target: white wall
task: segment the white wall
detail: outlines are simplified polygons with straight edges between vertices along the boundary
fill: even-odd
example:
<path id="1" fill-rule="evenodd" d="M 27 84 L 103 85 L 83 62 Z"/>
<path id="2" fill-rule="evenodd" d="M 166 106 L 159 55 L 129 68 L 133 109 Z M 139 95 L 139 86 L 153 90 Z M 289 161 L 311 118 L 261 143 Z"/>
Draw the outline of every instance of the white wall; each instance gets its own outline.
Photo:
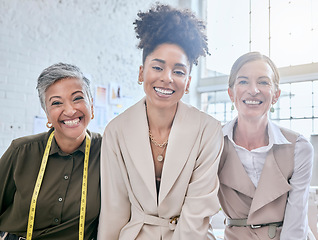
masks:
<path id="1" fill-rule="evenodd" d="M 34 117 L 44 115 L 41 111 L 36 89 L 36 80 L 43 69 L 57 62 L 65 62 L 77 65 L 88 75 L 92 82 L 92 91 L 96 85 L 106 85 L 111 82 L 119 82 L 122 86 L 122 95 L 132 97 L 132 103 L 143 97 L 142 87 L 137 84 L 138 70 L 141 63 L 141 51 L 136 48 L 137 42 L 135 36 L 133 23 L 139 10 L 147 10 L 154 1 L 146 0 L 53 0 L 49 1 L 31 0 L 22 1 L 18 0 L 0 0 L 0 7 L 0 143 L 0 157 L 7 148 L 12 140 L 17 137 L 32 134 L 33 130 Z M 160 2 L 177 6 L 178 0 L 164 0 Z"/>

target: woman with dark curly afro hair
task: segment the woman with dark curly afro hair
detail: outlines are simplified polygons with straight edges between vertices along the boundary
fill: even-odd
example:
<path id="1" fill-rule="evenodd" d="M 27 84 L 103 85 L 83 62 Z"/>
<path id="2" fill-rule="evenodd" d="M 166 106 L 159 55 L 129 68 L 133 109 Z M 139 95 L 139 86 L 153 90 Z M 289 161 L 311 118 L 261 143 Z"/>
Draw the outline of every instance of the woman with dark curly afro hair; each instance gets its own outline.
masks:
<path id="1" fill-rule="evenodd" d="M 170 239 L 181 240 L 195 240 L 206 239 L 209 225 L 209 217 L 217 212 L 219 208 L 217 196 L 219 184 L 217 176 L 218 163 L 223 147 L 223 138 L 220 123 L 212 117 L 181 101 L 182 96 L 189 91 L 191 79 L 190 75 L 193 64 L 197 64 L 198 57 L 208 54 L 207 39 L 204 33 L 205 29 L 204 23 L 196 18 L 194 14 L 188 10 L 179 10 L 166 5 L 157 4 L 148 11 L 138 13 L 138 19 L 134 21 L 137 37 L 140 41 L 138 47 L 143 50 L 143 65 L 140 66 L 138 84 L 143 85 L 146 96 L 133 106 L 111 121 L 105 129 L 102 145 L 101 172 L 101 189 L 102 200 L 98 235 L 98 239 L 105 240 L 129 239 L 165 240 Z"/>

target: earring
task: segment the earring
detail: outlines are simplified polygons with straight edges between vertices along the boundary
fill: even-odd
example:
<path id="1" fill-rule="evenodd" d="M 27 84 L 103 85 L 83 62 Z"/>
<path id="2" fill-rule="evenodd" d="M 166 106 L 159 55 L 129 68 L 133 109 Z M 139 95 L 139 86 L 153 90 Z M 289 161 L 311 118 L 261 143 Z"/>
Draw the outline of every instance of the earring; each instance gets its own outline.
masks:
<path id="1" fill-rule="evenodd" d="M 185 94 L 189 94 L 189 90 L 187 88 L 185 91 Z"/>
<path id="2" fill-rule="evenodd" d="M 94 119 L 94 110 L 92 105 L 91 108 L 91 119 Z"/>
<path id="3" fill-rule="evenodd" d="M 231 110 L 232 111 L 235 109 L 234 104 L 232 101 Z"/>
<path id="4" fill-rule="evenodd" d="M 137 83 L 140 85 L 142 85 L 143 80 L 142 79 L 139 75 L 139 77 Z"/>
<path id="5" fill-rule="evenodd" d="M 51 124 L 53 123 L 48 122 L 46 123 L 46 127 L 50 129 L 50 127 L 51 129 L 53 125 Z"/>
<path id="6" fill-rule="evenodd" d="M 270 109 L 270 112 L 273 113 L 274 113 L 275 110 L 274 109 L 273 104 Z"/>

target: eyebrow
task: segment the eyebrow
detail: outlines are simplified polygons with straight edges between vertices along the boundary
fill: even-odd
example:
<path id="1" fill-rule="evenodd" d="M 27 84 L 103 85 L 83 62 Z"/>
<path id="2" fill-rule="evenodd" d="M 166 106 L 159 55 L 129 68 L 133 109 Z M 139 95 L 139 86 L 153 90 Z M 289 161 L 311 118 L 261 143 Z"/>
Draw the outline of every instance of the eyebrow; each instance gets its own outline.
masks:
<path id="1" fill-rule="evenodd" d="M 267 76 L 262 76 L 257 79 L 261 79 L 265 78 L 271 80 L 271 78 Z"/>
<path id="2" fill-rule="evenodd" d="M 235 79 L 243 78 L 244 79 L 248 79 L 248 77 L 244 76 L 239 76 Z"/>
<path id="3" fill-rule="evenodd" d="M 71 94 L 72 96 L 78 93 L 80 93 L 84 94 L 83 91 L 79 90 L 77 91 L 76 91 Z M 49 98 L 49 102 L 50 101 L 54 98 L 62 99 L 61 98 L 60 96 L 53 96 Z"/>
<path id="4" fill-rule="evenodd" d="M 158 58 L 154 59 L 151 61 L 156 61 L 161 63 L 164 64 L 167 62 L 161 59 L 156 59 Z M 184 64 L 180 63 L 176 63 L 175 66 L 182 67 L 186 67 L 184 68 L 188 67 Z"/>
<path id="5" fill-rule="evenodd" d="M 271 78 L 267 76 L 262 76 L 258 77 L 258 79 L 261 79 L 265 78 L 270 80 Z M 248 79 L 248 77 L 244 76 L 239 76 L 235 79 L 243 78 L 244 79 Z"/>

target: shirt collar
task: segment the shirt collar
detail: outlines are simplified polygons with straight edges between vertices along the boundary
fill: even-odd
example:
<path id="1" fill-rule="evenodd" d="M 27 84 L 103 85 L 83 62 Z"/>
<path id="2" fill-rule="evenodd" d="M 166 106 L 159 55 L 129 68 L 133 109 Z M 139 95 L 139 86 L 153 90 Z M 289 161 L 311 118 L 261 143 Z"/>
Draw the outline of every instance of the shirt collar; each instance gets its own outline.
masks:
<path id="1" fill-rule="evenodd" d="M 49 156 L 50 155 L 57 153 L 62 156 L 66 156 L 71 154 L 64 153 L 59 147 L 54 137 L 52 141 L 52 143 Z M 72 153 L 74 153 L 78 151 L 81 151 L 84 155 L 85 153 L 86 142 L 87 141 L 83 141 L 81 145 Z M 48 131 L 48 135 L 47 139 L 53 130 L 54 129 L 50 129 L 49 133 Z M 87 129 L 88 134 L 91 136 L 91 134 Z M 45 147 L 47 143 L 46 141 L 45 145 Z M 86 138 L 84 139 L 86 140 Z"/>
<path id="2" fill-rule="evenodd" d="M 269 145 L 267 146 L 273 146 L 274 144 L 278 145 L 283 144 L 291 144 L 285 137 L 282 133 L 279 127 L 275 124 L 269 120 L 268 123 L 268 129 L 269 141 Z M 225 124 L 222 129 L 224 137 L 225 136 L 227 136 L 234 144 L 233 139 L 233 129 L 235 124 L 237 120 L 237 118 L 236 116 L 233 120 Z"/>

